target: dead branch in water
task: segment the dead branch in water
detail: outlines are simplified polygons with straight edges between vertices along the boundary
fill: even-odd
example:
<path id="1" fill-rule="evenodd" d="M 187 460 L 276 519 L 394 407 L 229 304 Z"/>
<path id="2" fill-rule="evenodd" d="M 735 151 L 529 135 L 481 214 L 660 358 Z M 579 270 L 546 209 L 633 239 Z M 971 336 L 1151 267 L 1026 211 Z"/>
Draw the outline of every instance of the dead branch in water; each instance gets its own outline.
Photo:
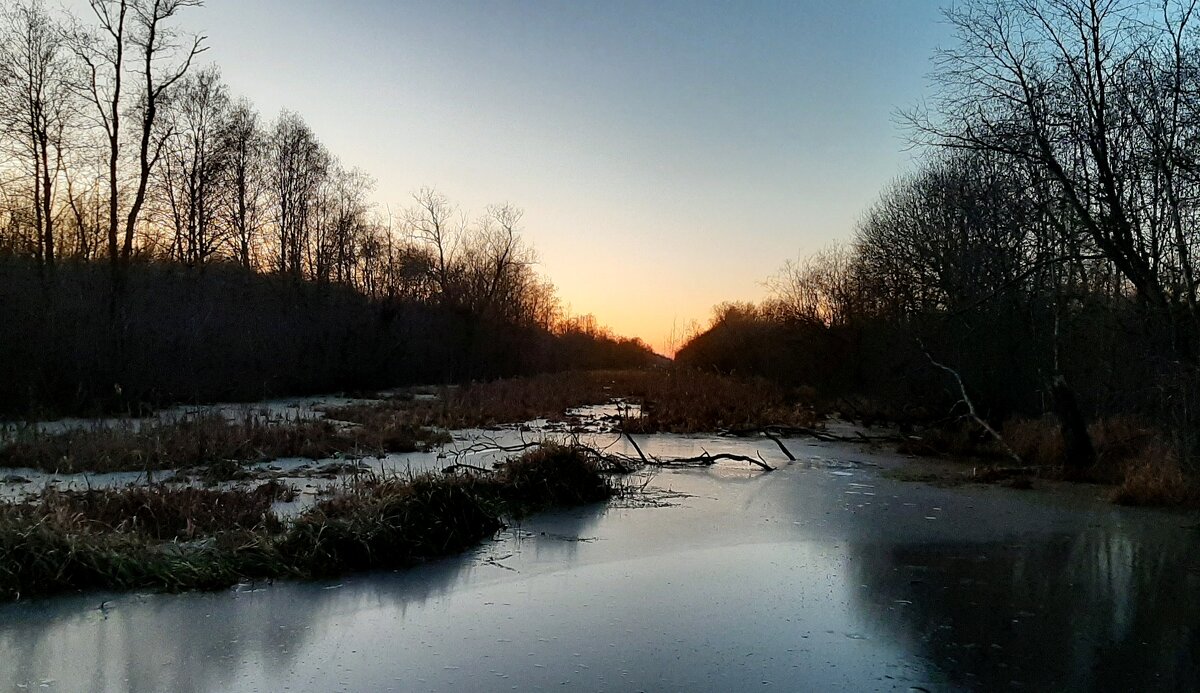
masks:
<path id="1" fill-rule="evenodd" d="M 746 462 L 768 472 L 776 470 L 760 456 L 754 457 L 732 453 L 712 454 L 705 450 L 701 456 L 677 458 L 661 458 L 646 454 L 628 434 L 623 433 L 637 451 L 638 457 L 608 452 L 608 448 L 601 449 L 585 444 L 577 436 L 567 445 L 581 450 L 598 462 L 607 466 L 609 471 L 624 474 L 632 473 L 640 467 L 675 468 L 687 468 L 708 467 L 722 460 Z M 504 446 L 493 439 L 475 444 L 469 450 L 475 454 L 486 452 L 504 452 L 523 450 L 548 444 L 559 444 L 552 441 L 532 441 L 513 446 Z M 463 471 L 492 474 L 493 470 L 464 463 L 457 463 L 444 467 L 443 472 L 452 473 Z M 796 460 L 780 442 L 777 442 L 791 460 Z"/>
<path id="2" fill-rule="evenodd" d="M 643 463 L 648 464 L 650 463 L 646 456 L 632 436 L 629 432 L 623 430 L 623 434 L 632 445 L 637 452 Z"/>
<path id="3" fill-rule="evenodd" d="M 703 455 L 697 457 L 664 459 L 653 458 L 650 465 L 666 468 L 708 467 L 721 460 L 726 460 L 746 462 L 755 465 L 768 472 L 776 470 L 766 463 L 761 457 L 757 458 L 731 453 L 720 453 L 713 455 L 705 451 Z"/>
<path id="4" fill-rule="evenodd" d="M 796 461 L 796 458 L 784 444 L 779 437 L 768 430 L 763 431 L 764 436 L 776 443 L 776 444 L 787 457 L 791 461 Z"/>
<path id="5" fill-rule="evenodd" d="M 502 443 L 493 436 L 483 436 L 467 447 L 455 450 L 450 453 L 455 459 L 460 459 L 466 456 L 488 452 L 496 452 L 513 453 L 522 452 L 542 445 L 542 441 L 524 441 L 516 444 L 506 445 Z"/>
<path id="6" fill-rule="evenodd" d="M 442 469 L 442 473 L 455 473 L 459 471 L 467 471 L 488 474 L 494 474 L 496 470 L 464 463 L 457 463 L 448 466 Z"/>

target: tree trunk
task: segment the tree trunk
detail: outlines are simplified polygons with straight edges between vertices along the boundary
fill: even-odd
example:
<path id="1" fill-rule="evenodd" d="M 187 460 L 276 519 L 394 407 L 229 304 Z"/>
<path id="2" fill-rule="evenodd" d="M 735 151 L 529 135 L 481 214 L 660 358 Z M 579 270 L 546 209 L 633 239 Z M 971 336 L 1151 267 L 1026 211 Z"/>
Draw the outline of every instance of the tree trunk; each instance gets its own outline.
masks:
<path id="1" fill-rule="evenodd" d="M 1064 444 L 1064 468 L 1067 476 L 1077 478 L 1096 462 L 1096 454 L 1085 421 L 1079 409 L 1074 391 L 1067 383 L 1062 374 L 1054 376 L 1051 386 L 1051 391 L 1055 412 L 1059 420 L 1060 430 Z"/>

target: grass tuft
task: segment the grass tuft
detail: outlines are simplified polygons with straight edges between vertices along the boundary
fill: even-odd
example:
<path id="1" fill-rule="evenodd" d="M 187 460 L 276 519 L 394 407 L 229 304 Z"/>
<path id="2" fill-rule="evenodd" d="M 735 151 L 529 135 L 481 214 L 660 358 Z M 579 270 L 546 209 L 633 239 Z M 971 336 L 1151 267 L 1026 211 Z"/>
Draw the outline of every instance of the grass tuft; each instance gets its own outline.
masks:
<path id="1" fill-rule="evenodd" d="M 1193 478 L 1187 475 L 1172 451 L 1164 445 L 1157 443 L 1142 446 L 1136 455 L 1124 461 L 1121 481 L 1109 496 L 1113 502 L 1122 505 L 1147 506 L 1179 506 L 1200 507 L 1200 489 Z"/>

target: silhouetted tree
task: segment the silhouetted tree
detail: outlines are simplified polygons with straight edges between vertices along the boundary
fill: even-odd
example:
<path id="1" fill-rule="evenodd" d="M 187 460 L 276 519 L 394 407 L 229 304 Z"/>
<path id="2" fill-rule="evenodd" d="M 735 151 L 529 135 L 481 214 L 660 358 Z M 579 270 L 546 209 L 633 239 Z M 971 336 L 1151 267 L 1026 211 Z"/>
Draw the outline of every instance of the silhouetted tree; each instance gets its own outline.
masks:
<path id="1" fill-rule="evenodd" d="M 35 256 L 49 267 L 54 267 L 56 252 L 55 218 L 55 194 L 62 170 L 65 133 L 71 118 L 74 105 L 69 87 L 70 69 L 65 35 L 61 26 L 47 11 L 42 0 L 31 0 L 4 9 L 0 19 L 0 128 L 8 151 L 22 164 L 30 189 L 29 198 L 32 208 L 32 246 Z"/>

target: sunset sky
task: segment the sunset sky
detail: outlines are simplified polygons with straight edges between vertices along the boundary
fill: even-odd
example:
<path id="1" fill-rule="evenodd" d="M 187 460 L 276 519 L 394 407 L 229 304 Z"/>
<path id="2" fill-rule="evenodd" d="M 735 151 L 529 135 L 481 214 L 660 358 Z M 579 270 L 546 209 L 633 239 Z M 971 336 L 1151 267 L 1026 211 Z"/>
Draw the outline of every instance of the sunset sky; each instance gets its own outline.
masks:
<path id="1" fill-rule="evenodd" d="M 932 50 L 947 39 L 936 0 L 859 0 L 737 3 L 663 2 L 424 2 L 289 0 L 208 0 L 206 8 L 189 12 L 185 24 L 209 34 L 208 60 L 218 62 L 234 92 L 251 97 L 268 122 L 282 107 L 300 112 L 334 153 L 377 178 L 376 200 L 397 210 L 422 186 L 433 186 L 475 214 L 492 202 L 510 201 L 526 210 L 524 232 L 573 313 L 591 313 L 618 333 L 639 336 L 662 350 L 674 326 L 706 320 L 713 305 L 725 300 L 755 300 L 763 295 L 762 281 L 786 260 L 848 236 L 857 218 L 884 185 L 909 166 L 903 130 L 894 124 L 894 111 L 922 99 Z"/>

